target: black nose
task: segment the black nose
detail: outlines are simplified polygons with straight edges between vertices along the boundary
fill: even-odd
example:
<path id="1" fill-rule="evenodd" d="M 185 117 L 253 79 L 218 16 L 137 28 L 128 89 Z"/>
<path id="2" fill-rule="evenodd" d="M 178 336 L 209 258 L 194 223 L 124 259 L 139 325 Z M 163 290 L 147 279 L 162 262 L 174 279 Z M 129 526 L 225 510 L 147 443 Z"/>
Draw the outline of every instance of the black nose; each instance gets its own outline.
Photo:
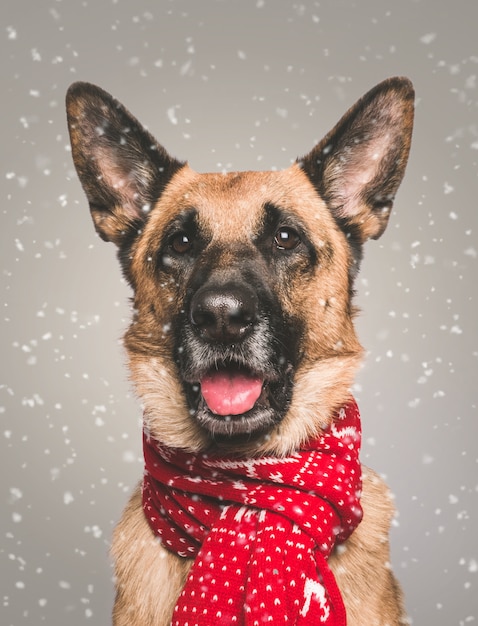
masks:
<path id="1" fill-rule="evenodd" d="M 251 328 L 257 316 L 257 296 L 248 286 L 234 284 L 220 287 L 207 285 L 199 289 L 192 298 L 190 312 L 190 320 L 202 337 L 210 341 L 217 341 L 225 343 L 233 343 L 242 340 Z"/>

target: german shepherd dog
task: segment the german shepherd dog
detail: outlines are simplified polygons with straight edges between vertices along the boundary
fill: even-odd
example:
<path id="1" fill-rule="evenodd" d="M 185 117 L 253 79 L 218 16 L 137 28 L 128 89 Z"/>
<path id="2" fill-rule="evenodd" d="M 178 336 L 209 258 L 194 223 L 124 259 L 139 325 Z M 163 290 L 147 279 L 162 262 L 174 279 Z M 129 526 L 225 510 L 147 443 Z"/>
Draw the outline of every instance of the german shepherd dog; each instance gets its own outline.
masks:
<path id="1" fill-rule="evenodd" d="M 331 424 L 338 409 L 350 399 L 351 387 L 363 353 L 354 329 L 353 287 L 366 240 L 379 238 L 385 230 L 409 154 L 414 112 L 414 89 L 407 78 L 390 78 L 376 86 L 347 111 L 335 127 L 306 155 L 282 171 L 223 173 L 196 173 L 185 163 L 174 159 L 126 109 L 102 89 L 87 83 L 74 83 L 67 93 L 67 111 L 73 158 L 99 236 L 116 245 L 122 270 L 133 291 L 134 315 L 124 340 L 133 384 L 141 402 L 147 431 L 162 445 L 195 453 L 210 452 L 232 457 L 289 456 Z M 343 597 L 349 626 L 396 625 L 406 623 L 401 591 L 390 568 L 388 534 L 394 508 L 387 487 L 375 473 L 363 467 L 362 522 L 344 545 L 335 548 L 328 562 Z M 113 620 L 116 626 L 161 626 L 169 623 L 193 561 L 169 552 L 153 535 L 143 513 L 141 489 L 137 487 L 115 531 L 112 547 L 117 592 Z"/>

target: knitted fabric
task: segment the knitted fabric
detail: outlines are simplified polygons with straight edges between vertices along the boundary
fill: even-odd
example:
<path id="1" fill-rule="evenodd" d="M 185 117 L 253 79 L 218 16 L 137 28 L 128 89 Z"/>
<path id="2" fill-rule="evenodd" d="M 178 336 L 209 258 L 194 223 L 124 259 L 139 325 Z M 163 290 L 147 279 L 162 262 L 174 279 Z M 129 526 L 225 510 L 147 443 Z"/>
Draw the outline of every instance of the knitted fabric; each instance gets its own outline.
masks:
<path id="1" fill-rule="evenodd" d="M 362 515 L 359 499 L 361 484 L 359 453 L 361 433 L 359 412 L 356 403 L 352 401 L 340 410 L 329 429 L 298 452 L 284 458 L 267 457 L 230 459 L 204 454 L 193 454 L 164 446 L 144 432 L 145 472 L 143 486 L 143 507 L 148 522 L 166 548 L 180 556 L 195 559 L 185 586 L 177 602 L 172 621 L 173 626 L 257 626 L 266 624 L 346 626 L 345 608 L 333 574 L 327 564 L 327 559 L 336 543 L 346 540 L 359 523 Z"/>

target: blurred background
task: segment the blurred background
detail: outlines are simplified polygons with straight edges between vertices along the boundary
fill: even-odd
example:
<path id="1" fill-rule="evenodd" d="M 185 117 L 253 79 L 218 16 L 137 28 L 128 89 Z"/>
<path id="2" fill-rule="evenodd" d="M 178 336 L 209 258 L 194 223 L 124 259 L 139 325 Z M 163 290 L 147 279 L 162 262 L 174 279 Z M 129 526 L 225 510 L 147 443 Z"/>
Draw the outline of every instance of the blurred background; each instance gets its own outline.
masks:
<path id="1" fill-rule="evenodd" d="M 478 431 L 477 412 L 478 362 L 477 199 L 478 121 L 478 3 L 467 0 L 330 0 L 291 2 L 280 0 L 83 0 L 3 0 L 0 10 L 2 90 L 1 123 L 0 328 L 1 511 L 0 524 L 1 623 L 6 626 L 108 624 L 114 593 L 108 551 L 113 526 L 141 474 L 141 409 L 130 388 L 120 339 L 129 319 L 129 290 L 122 280 L 113 247 L 95 236 L 86 201 L 71 163 L 63 100 L 68 84 L 79 79 L 97 83 L 124 103 L 171 153 L 200 171 L 284 168 L 314 145 L 364 92 L 389 75 L 406 75 L 413 80 L 417 94 L 416 123 L 410 161 L 387 232 L 378 242 L 369 242 L 357 288 L 357 301 L 363 311 L 357 326 L 368 356 L 355 388 L 364 423 L 363 461 L 388 478 L 399 512 L 392 534 L 393 566 L 405 590 L 410 619 L 417 625 L 465 625 L 478 620 Z"/>

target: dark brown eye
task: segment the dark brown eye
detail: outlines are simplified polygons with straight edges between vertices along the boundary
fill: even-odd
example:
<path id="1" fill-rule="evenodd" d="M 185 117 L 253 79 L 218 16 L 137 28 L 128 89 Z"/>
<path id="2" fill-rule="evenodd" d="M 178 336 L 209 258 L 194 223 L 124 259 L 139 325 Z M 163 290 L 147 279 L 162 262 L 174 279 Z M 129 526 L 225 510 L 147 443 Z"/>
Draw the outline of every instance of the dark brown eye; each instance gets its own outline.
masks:
<path id="1" fill-rule="evenodd" d="M 170 243 L 171 248 L 177 253 L 181 255 L 191 251 L 193 245 L 192 242 L 192 238 L 184 232 L 182 232 L 173 236 Z"/>
<path id="2" fill-rule="evenodd" d="M 297 247 L 301 240 L 299 234 L 293 229 L 289 227 L 281 227 L 276 233 L 274 241 L 276 248 L 280 250 L 291 250 Z"/>

